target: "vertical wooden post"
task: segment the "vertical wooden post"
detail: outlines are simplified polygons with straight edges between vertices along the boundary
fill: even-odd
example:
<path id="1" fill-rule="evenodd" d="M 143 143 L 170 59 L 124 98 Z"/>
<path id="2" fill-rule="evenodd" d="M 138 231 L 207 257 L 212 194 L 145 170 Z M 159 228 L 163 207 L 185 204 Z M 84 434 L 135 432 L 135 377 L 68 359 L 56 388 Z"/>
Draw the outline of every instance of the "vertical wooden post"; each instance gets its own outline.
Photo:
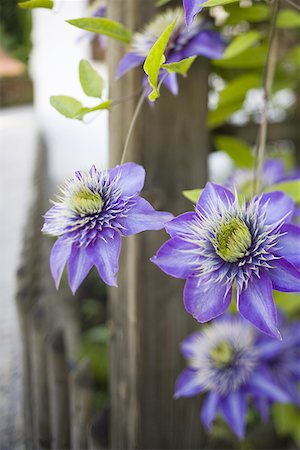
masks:
<path id="1" fill-rule="evenodd" d="M 184 364 L 179 352 L 179 343 L 195 326 L 195 322 L 184 310 L 182 298 L 183 283 L 165 275 L 148 260 L 168 237 L 164 232 L 147 232 L 135 237 L 123 239 L 118 288 L 111 291 L 111 313 L 113 333 L 111 343 L 111 448 L 150 449 L 201 448 L 203 437 L 199 416 L 200 401 L 191 399 L 173 400 L 175 380 Z M 180 80 L 180 94 L 175 98 L 163 88 L 161 97 L 151 109 L 146 102 L 141 112 L 133 134 L 126 159 L 142 164 L 146 168 L 147 178 L 144 194 L 156 208 L 177 214 L 193 208 L 182 196 L 181 190 L 203 186 L 206 179 L 206 161 L 208 149 L 208 135 L 205 124 L 206 120 L 208 62 L 202 58 L 192 69 L 187 80 Z M 110 112 L 110 157 L 111 165 L 119 164 L 128 127 L 137 98 L 117 106 Z M 118 20 L 135 29 L 150 18 L 154 11 L 154 1 L 126 0 L 109 1 L 109 17 Z M 124 53 L 124 46 L 110 40 L 108 52 L 110 76 L 110 96 L 114 99 L 133 93 L 142 83 L 142 70 L 136 70 L 118 81 L 113 78 L 117 65 Z"/>

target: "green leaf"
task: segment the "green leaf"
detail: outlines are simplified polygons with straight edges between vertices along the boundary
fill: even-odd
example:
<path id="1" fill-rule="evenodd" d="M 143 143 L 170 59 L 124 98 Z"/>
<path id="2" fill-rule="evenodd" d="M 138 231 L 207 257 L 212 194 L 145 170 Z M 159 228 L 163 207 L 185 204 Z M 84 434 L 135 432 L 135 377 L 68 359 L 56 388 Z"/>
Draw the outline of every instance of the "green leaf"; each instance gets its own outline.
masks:
<path id="1" fill-rule="evenodd" d="M 50 104 L 59 112 L 63 115 L 68 118 L 78 118 L 78 116 L 80 116 L 81 111 L 83 107 L 81 102 L 80 102 L 74 98 L 69 96 L 51 96 L 50 99 Z"/>
<path id="2" fill-rule="evenodd" d="M 254 161 L 254 157 L 252 153 L 250 148 L 245 141 L 232 136 L 223 135 L 219 135 L 215 137 L 214 142 L 216 149 L 225 152 L 229 155 L 236 165 L 242 168 L 252 168 Z"/>
<path id="3" fill-rule="evenodd" d="M 295 441 L 296 445 L 300 448 L 300 429 L 299 425 L 300 421 L 300 415 L 299 406 L 292 404 L 274 404 L 272 407 L 272 415 L 275 428 L 278 434 L 283 436 L 287 435 L 291 435 Z"/>
<path id="4" fill-rule="evenodd" d="M 246 33 L 245 33 L 234 38 L 230 43 L 226 49 L 223 55 L 223 59 L 229 59 L 235 57 L 239 55 L 249 48 L 253 46 L 253 44 L 258 42 L 261 37 L 261 33 L 260 33 L 256 31 L 250 31 Z"/>
<path id="5" fill-rule="evenodd" d="M 276 306 L 283 310 L 286 315 L 290 318 L 293 318 L 295 315 L 300 313 L 300 297 L 299 293 L 295 293 L 285 292 L 274 291 L 273 294 Z"/>
<path id="6" fill-rule="evenodd" d="M 243 100 L 239 100 L 232 103 L 224 105 L 225 106 L 218 106 L 217 109 L 208 112 L 207 119 L 207 123 L 208 127 L 213 128 L 214 128 L 226 122 L 230 117 L 233 113 L 241 109 L 243 105 Z"/>
<path id="7" fill-rule="evenodd" d="M 220 93 L 219 102 L 219 106 L 223 106 L 229 103 L 235 102 L 239 100 L 244 100 L 246 94 L 250 89 L 260 87 L 261 85 L 261 76 L 258 74 L 245 74 L 237 77 L 227 84 L 224 89 Z"/>
<path id="8" fill-rule="evenodd" d="M 277 18 L 277 22 L 276 24 L 278 28 L 293 28 L 300 27 L 300 13 L 292 9 L 285 9 L 280 11 Z"/>
<path id="9" fill-rule="evenodd" d="M 185 190 L 182 192 L 183 196 L 193 203 L 196 204 L 199 198 L 201 193 L 202 193 L 203 189 L 195 189 L 191 190 Z"/>
<path id="10" fill-rule="evenodd" d="M 267 53 L 267 48 L 268 48 L 266 44 L 262 44 L 254 48 L 249 48 L 242 53 L 237 56 L 231 58 L 225 59 L 221 59 L 213 60 L 213 65 L 217 67 L 227 68 L 234 69 L 246 69 L 259 68 L 264 67 L 265 62 Z"/>
<path id="11" fill-rule="evenodd" d="M 270 16 L 270 9 L 267 5 L 263 4 L 255 4 L 250 7 L 242 7 L 238 4 L 232 4 L 225 7 L 226 12 L 230 14 L 226 21 L 226 25 L 234 25 L 239 23 L 242 21 L 254 22 L 254 23 L 263 21 L 267 20 Z"/>
<path id="12" fill-rule="evenodd" d="M 238 2 L 240 0 L 209 0 L 207 1 L 200 6 L 205 7 L 211 7 L 220 6 L 232 3 Z"/>
<path id="13" fill-rule="evenodd" d="M 94 107 L 84 107 L 81 102 L 72 97 L 66 96 L 50 96 L 50 104 L 60 113 L 66 117 L 74 119 L 82 120 L 85 114 L 99 110 L 108 109 L 111 103 L 110 99 Z"/>
<path id="14" fill-rule="evenodd" d="M 159 93 L 157 84 L 159 71 L 161 67 L 164 62 L 164 52 L 168 43 L 170 37 L 175 26 L 177 19 L 175 19 L 163 32 L 151 49 L 146 59 L 143 67 L 145 72 L 148 76 L 148 81 L 153 91 L 149 95 L 149 100 L 153 102 L 159 97 Z"/>
<path id="15" fill-rule="evenodd" d="M 281 191 L 290 196 L 296 203 L 300 203 L 300 180 L 293 180 L 291 181 L 287 181 L 276 184 L 271 186 L 266 189 L 266 192 Z"/>
<path id="16" fill-rule="evenodd" d="M 170 73 L 174 72 L 179 74 L 183 76 L 187 76 L 187 73 L 197 56 L 193 56 L 182 60 L 178 62 L 163 64 L 161 67 L 165 69 Z"/>
<path id="17" fill-rule="evenodd" d="M 89 62 L 85 60 L 81 60 L 79 66 L 79 76 L 81 85 L 83 90 L 87 96 L 101 98 L 104 86 L 104 82 L 103 78 L 99 75 Z"/>
<path id="18" fill-rule="evenodd" d="M 27 0 L 29 1 L 20 2 L 19 1 L 18 6 L 25 9 L 42 8 L 52 9 L 54 5 L 54 2 L 51 0 Z"/>
<path id="19" fill-rule="evenodd" d="M 104 18 L 93 17 L 91 18 L 81 18 L 77 19 L 67 20 L 67 22 L 81 29 L 110 37 L 128 44 L 131 42 L 133 36 L 132 32 L 119 23 L 110 19 Z"/>

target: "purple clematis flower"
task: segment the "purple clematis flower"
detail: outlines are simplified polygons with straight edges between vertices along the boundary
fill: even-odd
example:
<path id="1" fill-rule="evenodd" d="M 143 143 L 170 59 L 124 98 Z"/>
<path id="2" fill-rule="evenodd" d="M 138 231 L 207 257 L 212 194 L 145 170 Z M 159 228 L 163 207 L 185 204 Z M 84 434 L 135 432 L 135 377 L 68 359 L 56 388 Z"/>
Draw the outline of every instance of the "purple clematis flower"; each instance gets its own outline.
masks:
<path id="1" fill-rule="evenodd" d="M 202 7 L 203 3 L 207 0 L 183 0 L 183 4 L 185 12 L 186 22 L 188 28 L 191 26 L 194 20 L 196 15 L 202 10 L 203 6 Z"/>
<path id="2" fill-rule="evenodd" d="M 237 436 L 242 439 L 245 433 L 245 424 L 249 398 L 262 399 L 270 403 L 277 402 L 286 403 L 290 402 L 290 397 L 282 387 L 276 383 L 267 361 L 264 360 L 264 351 L 257 346 L 257 332 L 239 316 L 230 316 L 226 315 L 207 326 L 202 332 L 193 333 L 181 343 L 181 351 L 187 360 L 188 366 L 177 379 L 175 390 L 175 398 L 195 396 L 200 393 L 206 394 L 201 413 L 201 421 L 209 431 L 219 410 L 226 421 Z"/>
<path id="3" fill-rule="evenodd" d="M 173 217 L 170 213 L 155 211 L 151 205 L 139 195 L 144 185 L 145 171 L 142 166 L 132 163 L 127 163 L 111 169 L 99 171 L 93 166 L 88 172 L 80 171 L 75 172 L 74 177 L 67 181 L 65 185 L 61 190 L 62 194 L 46 214 L 42 232 L 59 237 L 52 249 L 50 260 L 51 271 L 57 288 L 58 288 L 64 267 L 68 261 L 69 284 L 73 294 L 85 278 L 92 267 L 96 266 L 99 274 L 105 283 L 112 286 L 116 286 L 116 276 L 118 269 L 118 260 L 120 252 L 121 237 L 135 234 L 145 230 L 161 230 L 165 223 Z"/>
<path id="4" fill-rule="evenodd" d="M 200 322 L 206 322 L 224 313 L 231 302 L 233 287 L 236 285 L 237 307 L 241 315 L 262 331 L 276 338 L 281 338 L 277 326 L 277 315 L 272 293 L 272 289 L 285 292 L 300 292 L 300 255 L 299 248 L 300 228 L 289 223 L 294 209 L 294 204 L 291 198 L 278 191 L 255 197 L 247 204 L 239 204 L 236 196 L 227 188 L 208 182 L 199 199 L 194 212 L 190 212 L 180 215 L 166 224 L 166 229 L 172 238 L 159 249 L 152 261 L 166 273 L 174 277 L 186 279 L 184 294 L 185 309 Z"/>
<path id="5" fill-rule="evenodd" d="M 123 57 L 118 66 L 116 75 L 118 79 L 133 68 L 143 64 L 150 50 L 165 29 L 177 18 L 176 24 L 171 36 L 165 53 L 166 63 L 177 62 L 188 57 L 201 55 L 210 59 L 219 58 L 221 57 L 226 46 L 225 42 L 217 31 L 213 29 L 209 22 L 205 22 L 197 18 L 189 30 L 186 27 L 183 8 L 176 8 L 174 9 L 168 9 L 158 16 L 146 26 L 142 32 L 135 33 L 132 40 L 130 51 Z M 175 73 L 168 74 L 167 70 L 161 70 L 159 77 L 170 91 L 175 95 L 178 93 L 178 88 L 177 77 Z"/>

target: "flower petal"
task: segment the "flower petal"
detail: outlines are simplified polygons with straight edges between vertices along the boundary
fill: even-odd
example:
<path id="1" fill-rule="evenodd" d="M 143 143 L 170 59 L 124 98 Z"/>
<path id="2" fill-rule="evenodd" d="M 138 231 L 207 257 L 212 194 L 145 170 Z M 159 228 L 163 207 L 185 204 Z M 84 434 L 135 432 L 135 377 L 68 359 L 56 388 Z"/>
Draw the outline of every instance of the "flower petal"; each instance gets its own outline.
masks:
<path id="1" fill-rule="evenodd" d="M 287 222 L 290 220 L 294 211 L 294 204 L 293 199 L 280 191 L 273 191 L 275 192 L 266 193 L 262 194 L 260 202 L 260 206 L 262 207 L 267 204 L 266 212 L 266 216 L 265 225 L 271 225 L 283 220 Z"/>
<path id="2" fill-rule="evenodd" d="M 163 83 L 174 96 L 178 95 L 178 84 L 177 77 L 176 73 L 169 73 L 167 77 L 164 79 Z M 165 75 L 165 70 L 164 73 Z"/>
<path id="3" fill-rule="evenodd" d="M 299 270 L 300 268 L 300 227 L 295 225 L 289 224 L 284 224 L 281 228 L 280 232 L 285 234 L 281 236 L 279 241 L 280 249 L 276 252 L 281 256 L 282 256 L 291 263 Z"/>
<path id="4" fill-rule="evenodd" d="M 270 413 L 270 409 L 271 403 L 267 398 L 259 396 L 254 396 L 253 399 L 254 404 L 260 415 L 263 421 L 266 422 L 269 420 Z"/>
<path id="5" fill-rule="evenodd" d="M 238 390 L 233 392 L 221 399 L 221 409 L 224 417 L 228 424 L 237 436 L 241 439 L 244 437 L 245 429 L 245 421 L 247 409 L 247 404 L 245 395 L 246 394 Z"/>
<path id="6" fill-rule="evenodd" d="M 227 286 L 220 285 L 215 283 L 211 284 L 204 283 L 201 277 L 191 277 L 187 279 L 184 291 L 184 304 L 187 311 L 199 322 L 204 323 L 224 313 L 230 303 L 232 294 L 232 290 L 228 290 Z"/>
<path id="7" fill-rule="evenodd" d="M 86 277 L 93 265 L 93 264 L 87 253 L 86 248 L 73 245 L 71 254 L 68 263 L 68 276 L 69 284 L 73 294 L 74 294 L 82 282 Z"/>
<path id="8" fill-rule="evenodd" d="M 215 418 L 218 411 L 219 405 L 219 399 L 220 401 L 219 395 L 215 392 L 212 392 L 208 393 L 203 403 L 203 405 L 201 411 L 201 420 L 204 425 L 207 429 L 209 432 L 210 430 L 213 422 Z"/>
<path id="9" fill-rule="evenodd" d="M 214 183 L 208 182 L 205 187 L 201 194 L 196 206 L 199 211 L 204 214 L 210 214 L 211 210 L 210 205 L 212 205 L 219 212 L 219 204 L 220 200 L 227 208 L 231 203 L 233 203 L 235 199 L 234 195 L 231 191 L 224 187 L 220 185 Z"/>
<path id="10" fill-rule="evenodd" d="M 70 256 L 72 248 L 72 243 L 68 240 L 63 238 L 59 238 L 55 243 L 52 248 L 50 256 L 50 265 L 51 273 L 54 279 L 55 283 L 56 289 L 58 289 L 61 277 L 66 263 Z"/>
<path id="11" fill-rule="evenodd" d="M 190 227 L 193 221 L 197 216 L 198 215 L 194 212 L 187 212 L 176 217 L 166 223 L 165 228 L 168 234 L 172 237 L 174 237 L 178 235 L 190 234 Z"/>
<path id="12" fill-rule="evenodd" d="M 169 240 L 163 244 L 151 261 L 167 274 L 177 278 L 187 278 L 195 273 L 199 264 L 199 258 L 195 252 L 196 246 L 177 237 L 176 237 Z"/>
<path id="13" fill-rule="evenodd" d="M 256 396 L 261 396 L 266 397 L 273 401 L 285 403 L 290 401 L 288 394 L 278 385 L 272 380 L 269 374 L 265 371 L 262 373 L 257 371 L 253 373 L 248 381 L 248 385 L 252 394 Z"/>
<path id="14" fill-rule="evenodd" d="M 187 359 L 191 358 L 197 354 L 197 342 L 199 345 L 199 340 L 201 343 L 201 338 L 202 334 L 198 332 L 194 332 L 196 333 L 193 333 L 187 337 L 182 341 L 180 346 L 183 356 Z"/>
<path id="15" fill-rule="evenodd" d="M 238 293 L 238 308 L 241 315 L 259 329 L 263 332 L 278 339 L 282 339 L 277 328 L 277 313 L 272 294 L 272 282 L 268 275 L 262 272 L 260 278 L 253 275 L 253 277 L 250 281 L 246 289 L 243 289 L 241 293 Z"/>
<path id="16" fill-rule="evenodd" d="M 201 5 L 206 1 L 204 0 L 183 0 L 183 5 L 185 10 L 187 27 L 189 28 L 193 21 L 196 15 L 202 10 L 202 6 Z"/>
<path id="17" fill-rule="evenodd" d="M 185 397 L 190 397 L 198 394 L 203 391 L 203 387 L 199 384 L 199 380 L 198 371 L 187 368 L 179 376 L 176 381 L 174 398 Z"/>
<path id="18" fill-rule="evenodd" d="M 116 275 L 118 271 L 118 261 L 120 253 L 121 243 L 121 238 L 118 232 L 112 231 L 113 235 L 111 237 L 107 237 L 105 240 L 100 237 L 95 241 L 94 245 L 90 245 L 86 250 L 92 262 L 96 267 L 100 276 L 106 284 L 112 286 L 116 286 Z"/>
<path id="19" fill-rule="evenodd" d="M 145 169 L 141 166 L 134 163 L 129 162 L 124 164 L 117 166 L 109 170 L 109 176 L 111 181 L 115 180 L 117 184 L 123 195 L 133 195 L 139 193 L 142 189 L 144 185 L 145 179 Z"/>
<path id="20" fill-rule="evenodd" d="M 118 79 L 124 75 L 126 73 L 144 62 L 145 58 L 134 53 L 127 53 L 121 60 L 117 68 L 116 73 L 116 79 Z"/>
<path id="21" fill-rule="evenodd" d="M 272 281 L 273 289 L 283 292 L 300 292 L 300 272 L 296 269 L 294 265 L 290 263 L 285 259 L 281 257 L 281 259 L 273 261 L 272 262 L 273 269 L 269 270 L 268 274 L 269 274 L 270 278 Z"/>
<path id="22" fill-rule="evenodd" d="M 265 161 L 265 162 L 263 166 L 263 176 L 264 184 L 267 186 L 272 186 L 272 185 L 284 180 L 285 176 L 285 171 L 283 161 L 280 159 L 272 159 Z"/>
<path id="23" fill-rule="evenodd" d="M 214 30 L 202 30 L 194 37 L 187 43 L 183 50 L 183 58 L 187 58 L 193 56 L 197 56 L 199 55 L 204 56 L 210 59 L 217 59 L 222 57 L 226 44 L 219 33 Z"/>
<path id="24" fill-rule="evenodd" d="M 126 236 L 138 233 L 147 230 L 159 230 L 163 228 L 166 222 L 167 222 L 173 218 L 172 213 L 156 211 L 144 198 L 138 197 L 136 200 L 136 204 L 130 210 L 127 217 L 122 218 L 117 221 L 123 227 L 121 231 Z"/>

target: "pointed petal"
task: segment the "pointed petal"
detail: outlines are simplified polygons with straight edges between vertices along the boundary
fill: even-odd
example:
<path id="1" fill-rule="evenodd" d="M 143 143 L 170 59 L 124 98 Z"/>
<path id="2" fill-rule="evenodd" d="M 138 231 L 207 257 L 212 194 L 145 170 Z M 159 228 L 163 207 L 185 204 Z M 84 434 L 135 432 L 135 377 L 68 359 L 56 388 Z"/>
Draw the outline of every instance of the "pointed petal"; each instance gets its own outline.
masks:
<path id="1" fill-rule="evenodd" d="M 265 162 L 263 166 L 263 174 L 264 184 L 267 186 L 271 186 L 279 182 L 284 180 L 285 176 L 285 171 L 283 161 L 280 159 L 272 159 L 265 161 Z"/>
<path id="2" fill-rule="evenodd" d="M 278 260 L 272 261 L 272 266 L 276 268 L 269 270 L 268 273 L 272 281 L 273 289 L 283 292 L 300 292 L 300 272 L 296 269 L 294 265 L 290 264 L 286 259 L 282 258 Z"/>
<path id="3" fill-rule="evenodd" d="M 173 218 L 172 213 L 156 211 L 146 200 L 139 196 L 136 200 L 136 204 L 130 210 L 127 217 L 119 219 L 118 222 L 122 227 L 122 233 L 127 236 L 141 232 L 147 230 L 159 230 L 163 228 L 166 222 L 167 222 Z"/>
<path id="4" fill-rule="evenodd" d="M 55 243 L 52 248 L 50 256 L 50 265 L 51 273 L 54 279 L 55 283 L 56 289 L 58 289 L 61 277 L 66 263 L 70 256 L 72 248 L 72 243 L 64 238 L 59 238 Z"/>
<path id="5" fill-rule="evenodd" d="M 176 73 L 169 73 L 167 77 L 164 79 L 163 83 L 174 96 L 178 95 L 178 84 L 177 77 Z"/>
<path id="6" fill-rule="evenodd" d="M 187 278 L 195 273 L 199 264 L 199 258 L 195 252 L 196 246 L 179 238 L 175 237 L 164 243 L 155 256 L 150 260 L 167 274 L 177 278 Z"/>
<path id="7" fill-rule="evenodd" d="M 219 33 L 214 30 L 201 30 L 196 36 L 190 40 L 184 48 L 183 53 L 183 58 L 187 58 L 193 56 L 197 56 L 199 55 L 204 56 L 210 59 L 217 59 L 222 57 L 226 44 Z"/>
<path id="8" fill-rule="evenodd" d="M 262 207 L 267 204 L 266 214 L 266 218 L 265 225 L 271 225 L 276 223 L 279 221 L 284 220 L 286 223 L 290 220 L 294 211 L 294 203 L 291 197 L 288 196 L 282 192 L 278 191 L 267 193 L 262 194 L 260 202 L 260 206 Z"/>
<path id="9" fill-rule="evenodd" d="M 201 339 L 201 333 L 199 332 L 195 332 L 190 335 L 183 340 L 180 346 L 183 356 L 187 359 L 191 358 L 197 354 L 198 350 L 197 348 L 199 344 L 199 340 Z"/>
<path id="10" fill-rule="evenodd" d="M 82 282 L 86 277 L 93 265 L 93 264 L 86 251 L 86 248 L 81 247 L 79 248 L 73 245 L 71 254 L 68 263 L 68 274 L 69 284 L 73 294 L 74 294 Z"/>
<path id="11" fill-rule="evenodd" d="M 201 277 L 191 277 L 187 279 L 184 291 L 184 304 L 187 311 L 199 322 L 204 323 L 224 313 L 230 303 L 232 294 L 232 290 L 227 291 L 227 286 L 223 286 L 218 284 L 208 284 L 203 282 Z"/>
<path id="12" fill-rule="evenodd" d="M 109 170 L 109 176 L 111 181 L 115 180 L 115 182 L 122 193 L 122 195 L 126 195 L 130 196 L 139 193 L 142 189 L 144 185 L 145 179 L 145 169 L 141 166 L 137 164 L 128 162 L 124 164 L 117 166 Z"/>
<path id="13" fill-rule="evenodd" d="M 259 413 L 263 421 L 266 422 L 269 420 L 270 413 L 270 409 L 271 403 L 267 398 L 259 396 L 254 396 L 253 399 L 255 406 Z"/>
<path id="14" fill-rule="evenodd" d="M 299 270 L 300 268 L 300 227 L 292 224 L 284 224 L 281 228 L 281 233 L 287 233 L 280 237 L 279 243 L 280 249 L 276 252 L 281 256 L 282 256 L 291 263 Z"/>
<path id="15" fill-rule="evenodd" d="M 194 212 L 189 212 L 182 214 L 174 218 L 170 221 L 166 223 L 165 228 L 168 234 L 172 237 L 173 237 L 187 233 L 188 235 L 190 232 L 190 227 L 193 221 L 197 216 L 198 215 Z"/>
<path id="16" fill-rule="evenodd" d="M 248 285 L 238 296 L 238 308 L 241 315 L 259 329 L 263 332 L 277 339 L 282 339 L 277 328 L 277 313 L 272 294 L 272 283 L 268 275 L 262 272 L 260 278 L 253 275 L 252 281 L 251 279 Z"/>
<path id="17" fill-rule="evenodd" d="M 183 5 L 185 10 L 187 27 L 189 28 L 193 21 L 196 15 L 202 10 L 202 6 L 201 5 L 206 1 L 204 0 L 183 0 Z"/>
<path id="18" fill-rule="evenodd" d="M 116 281 L 116 275 L 118 271 L 118 261 L 120 253 L 121 243 L 121 238 L 118 232 L 112 230 L 112 234 L 110 237 L 104 235 L 105 240 L 100 237 L 95 241 L 94 245 L 90 245 L 86 250 L 92 262 L 96 267 L 100 276 L 107 285 L 113 286 L 117 286 Z"/>
<path id="19" fill-rule="evenodd" d="M 252 394 L 255 396 L 260 396 L 268 398 L 273 401 L 278 402 L 283 402 L 281 403 L 289 402 L 289 397 L 287 393 L 278 385 L 272 380 L 269 374 L 265 371 L 261 373 L 257 371 L 252 374 L 248 382 L 248 385 Z"/>
<path id="20" fill-rule="evenodd" d="M 231 191 L 224 187 L 220 185 L 214 183 L 208 182 L 205 187 L 201 194 L 196 206 L 199 211 L 204 214 L 210 214 L 210 207 L 211 203 L 215 208 L 215 209 L 219 210 L 219 201 L 221 200 L 225 207 L 228 207 L 232 203 L 233 203 L 235 199 L 234 195 Z"/>
<path id="21" fill-rule="evenodd" d="M 247 404 L 246 400 L 245 393 L 238 391 L 234 391 L 226 397 L 222 398 L 221 403 L 221 409 L 224 417 L 228 424 L 237 436 L 241 439 L 244 437 L 245 429 L 245 421 L 247 409 Z"/>
<path id="22" fill-rule="evenodd" d="M 144 57 L 136 55 L 135 53 L 127 53 L 121 60 L 117 68 L 116 73 L 116 79 L 118 79 L 124 75 L 126 73 L 132 69 L 143 63 L 145 59 Z"/>
<path id="23" fill-rule="evenodd" d="M 215 392 L 211 392 L 209 393 L 208 393 L 203 403 L 202 409 L 201 412 L 201 420 L 204 425 L 207 429 L 209 432 L 210 430 L 213 422 L 217 414 L 219 406 L 219 402 L 220 400 L 219 395 Z"/>
<path id="24" fill-rule="evenodd" d="M 179 376 L 176 381 L 174 398 L 195 396 L 196 395 L 203 391 L 203 387 L 199 384 L 199 380 L 198 371 L 187 368 Z"/>

